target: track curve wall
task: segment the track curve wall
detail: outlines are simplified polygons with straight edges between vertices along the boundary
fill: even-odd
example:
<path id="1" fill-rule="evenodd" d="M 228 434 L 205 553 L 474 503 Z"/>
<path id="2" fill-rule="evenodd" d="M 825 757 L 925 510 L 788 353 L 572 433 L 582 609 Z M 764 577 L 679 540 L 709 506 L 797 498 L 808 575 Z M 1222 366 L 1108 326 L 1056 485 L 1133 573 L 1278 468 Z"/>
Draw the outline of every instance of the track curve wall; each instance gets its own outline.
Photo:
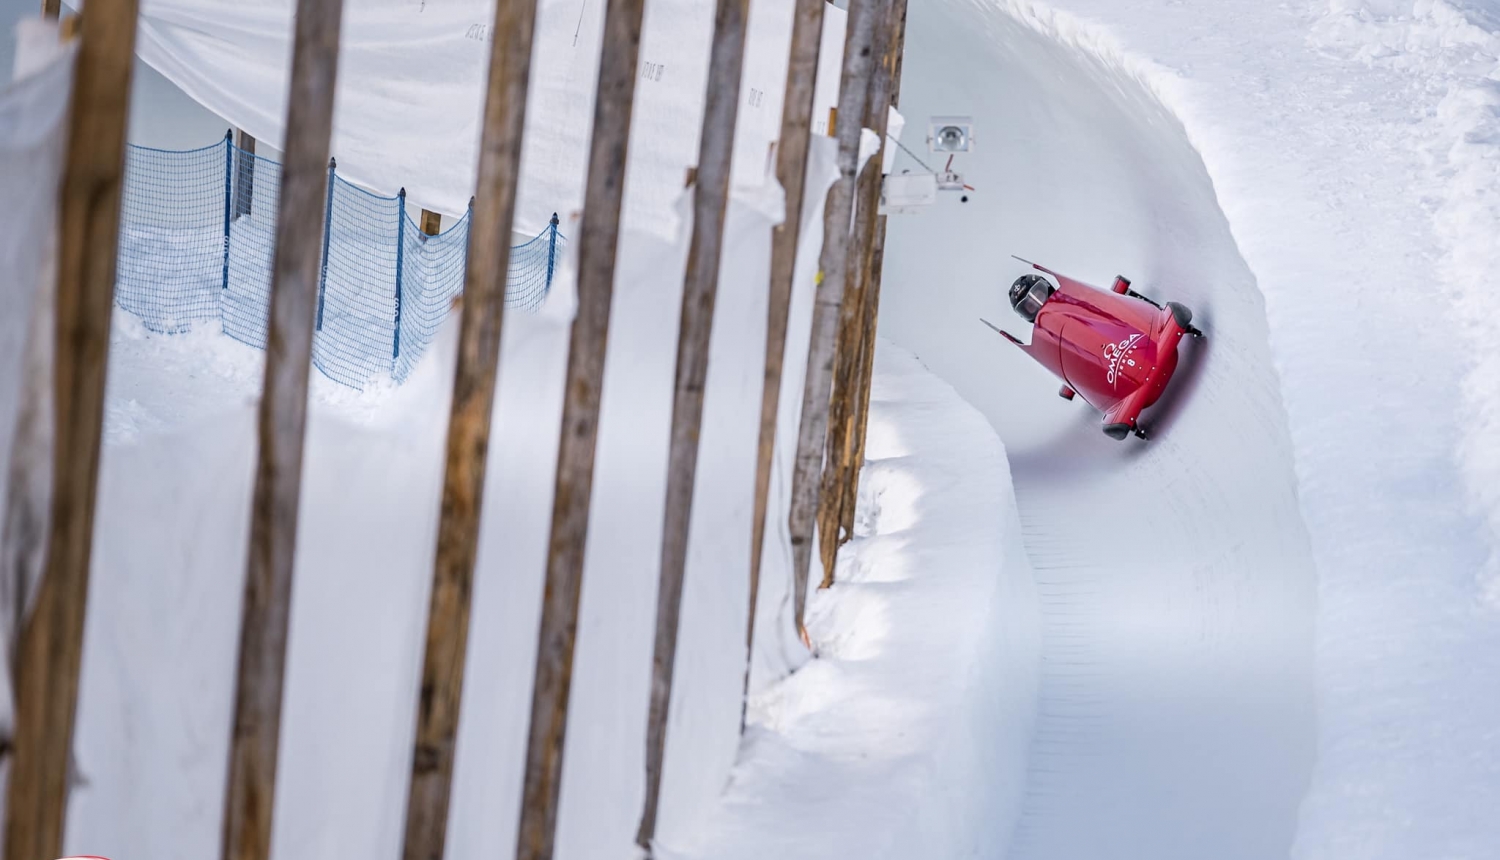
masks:
<path id="1" fill-rule="evenodd" d="M 1235 244 L 1205 167 L 1179 122 L 1130 71 L 987 4 L 950 0 L 922 5 L 910 14 L 902 108 L 915 129 L 931 114 L 973 114 L 980 148 L 959 165 L 976 189 L 966 205 L 950 198 L 925 215 L 892 219 L 881 317 L 883 336 L 913 351 L 988 417 L 1008 449 L 1023 532 L 1040 599 L 1043 640 L 1037 721 L 1021 808 L 996 815 L 1016 825 L 996 839 L 1010 858 L 1266 858 L 1287 856 L 1314 761 L 1313 644 L 1315 580 L 1308 537 L 1299 513 L 1291 445 L 1258 284 Z M 1142 293 L 1191 306 L 1209 339 L 1184 346 L 1183 365 L 1166 400 L 1146 414 L 1155 438 L 1148 444 L 1109 441 L 1088 406 L 1056 397 L 1057 382 L 978 321 L 984 316 L 1027 340 L 1030 328 L 1010 312 L 1003 291 L 1026 268 L 1012 253 L 1102 286 L 1124 273 Z"/>

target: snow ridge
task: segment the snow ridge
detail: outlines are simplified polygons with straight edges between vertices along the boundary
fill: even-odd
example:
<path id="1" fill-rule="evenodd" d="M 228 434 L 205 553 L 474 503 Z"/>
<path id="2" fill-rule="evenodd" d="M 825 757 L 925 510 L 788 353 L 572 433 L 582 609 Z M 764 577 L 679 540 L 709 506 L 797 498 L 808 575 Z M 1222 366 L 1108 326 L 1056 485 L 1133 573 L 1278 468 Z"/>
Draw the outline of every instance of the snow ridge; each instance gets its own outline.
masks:
<path id="1" fill-rule="evenodd" d="M 1175 71 L 1156 61 L 1126 48 L 1123 42 L 1108 29 L 1069 12 L 1035 0 L 965 0 L 969 5 L 982 10 L 1000 8 L 1013 18 L 1052 40 L 1083 52 L 1131 78 L 1170 110 L 1174 107 L 1174 100 L 1182 95 L 1185 82 Z M 1187 128 L 1191 140 L 1192 128 Z"/>
<path id="2" fill-rule="evenodd" d="M 1463 335 L 1469 339 L 1473 363 L 1464 386 L 1462 459 L 1470 497 L 1490 526 L 1492 553 L 1480 579 L 1483 597 L 1490 606 L 1500 609 L 1500 443 L 1500 307 L 1500 295 L 1493 286 L 1500 266 L 1500 144 L 1500 15 L 1473 2 L 1364 0 L 1330 0 L 1330 11 L 1314 26 L 1312 44 L 1368 66 L 1398 69 L 1410 75 L 1413 84 L 1436 103 L 1433 121 L 1412 126 L 1414 143 L 1430 162 L 1428 201 L 1436 233 L 1447 251 L 1439 266 L 1448 299 L 1456 305 Z"/>

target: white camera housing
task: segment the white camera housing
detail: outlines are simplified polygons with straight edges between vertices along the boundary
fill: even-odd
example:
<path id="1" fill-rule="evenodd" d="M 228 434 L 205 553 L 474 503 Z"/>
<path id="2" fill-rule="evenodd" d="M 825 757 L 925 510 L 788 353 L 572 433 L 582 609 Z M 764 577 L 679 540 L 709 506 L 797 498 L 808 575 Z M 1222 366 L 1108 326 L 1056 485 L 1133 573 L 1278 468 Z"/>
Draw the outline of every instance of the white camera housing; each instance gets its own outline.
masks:
<path id="1" fill-rule="evenodd" d="M 930 151 L 935 154 L 952 154 L 967 153 L 973 151 L 975 140 L 972 118 L 957 116 L 936 116 L 929 121 L 928 145 Z"/>

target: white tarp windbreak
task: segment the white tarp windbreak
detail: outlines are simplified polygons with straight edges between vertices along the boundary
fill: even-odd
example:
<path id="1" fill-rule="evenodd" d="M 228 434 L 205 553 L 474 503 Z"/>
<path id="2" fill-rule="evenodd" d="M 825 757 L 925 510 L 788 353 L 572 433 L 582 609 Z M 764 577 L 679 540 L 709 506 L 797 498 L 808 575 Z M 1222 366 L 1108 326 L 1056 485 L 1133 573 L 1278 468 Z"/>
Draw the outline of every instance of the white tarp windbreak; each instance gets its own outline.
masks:
<path id="1" fill-rule="evenodd" d="M 19 26 L 14 83 L 0 90 L 0 187 L 6 190 L 8 205 L 0 210 L 0 340 L 0 662 L 0 735 L 9 742 L 14 728 L 13 668 L 20 625 L 40 575 L 50 497 L 51 455 L 52 318 L 58 200 L 73 70 L 73 50 L 60 46 L 57 26 L 30 19 Z M 9 761 L 0 761 L 0 773 L 8 773 Z"/>
<path id="2" fill-rule="evenodd" d="M 475 190 L 478 136 L 494 6 L 485 0 L 345 0 L 333 150 L 341 177 L 387 196 L 405 186 L 411 204 L 452 215 L 462 214 Z M 293 0 L 144 0 L 137 49 L 140 56 L 203 105 L 262 141 L 282 147 Z M 625 215 L 636 228 L 669 236 L 678 221 L 673 205 L 697 153 L 714 8 L 713 0 L 652 0 L 646 8 Z M 605 0 L 541 0 L 534 53 L 516 232 L 537 234 L 555 211 L 568 218 L 581 204 Z M 752 4 L 734 177 L 741 187 L 760 185 L 770 173 L 772 143 L 778 135 L 794 0 L 763 0 Z M 826 19 L 814 127 L 821 130 L 836 99 L 845 15 L 830 5 Z"/>

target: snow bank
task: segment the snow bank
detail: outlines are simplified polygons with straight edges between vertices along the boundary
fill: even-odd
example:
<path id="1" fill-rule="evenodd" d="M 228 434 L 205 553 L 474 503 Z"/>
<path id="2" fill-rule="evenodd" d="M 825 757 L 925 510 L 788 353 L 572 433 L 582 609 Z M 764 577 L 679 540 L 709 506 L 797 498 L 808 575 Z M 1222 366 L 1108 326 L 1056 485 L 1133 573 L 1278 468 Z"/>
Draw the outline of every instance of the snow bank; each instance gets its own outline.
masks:
<path id="1" fill-rule="evenodd" d="M 1471 496 L 1490 526 L 1491 554 L 1481 577 L 1488 603 L 1500 610 L 1500 442 L 1500 316 L 1500 295 L 1493 286 L 1500 263 L 1500 117 L 1500 8 L 1476 2 L 1367 2 L 1363 0 L 1332 0 L 1328 13 L 1314 27 L 1312 41 L 1317 47 L 1402 80 L 1416 96 L 1425 116 L 1406 133 L 1427 162 L 1423 191 L 1441 253 L 1437 266 L 1444 285 L 1442 298 L 1452 303 L 1459 332 L 1468 338 L 1471 368 L 1463 384 L 1463 407 L 1457 412 L 1463 434 L 1464 477 Z"/>
<path id="2" fill-rule="evenodd" d="M 840 555 L 839 583 L 830 591 L 814 594 L 809 610 L 809 630 L 819 645 L 820 659 L 753 699 L 745 751 L 721 805 L 668 857 L 710 860 L 831 858 L 998 857 L 1020 810 L 1035 706 L 1038 635 L 1037 598 L 1024 552 L 1003 450 L 982 416 L 908 354 L 882 343 L 872 399 L 868 465 L 862 478 L 856 537 Z"/>

